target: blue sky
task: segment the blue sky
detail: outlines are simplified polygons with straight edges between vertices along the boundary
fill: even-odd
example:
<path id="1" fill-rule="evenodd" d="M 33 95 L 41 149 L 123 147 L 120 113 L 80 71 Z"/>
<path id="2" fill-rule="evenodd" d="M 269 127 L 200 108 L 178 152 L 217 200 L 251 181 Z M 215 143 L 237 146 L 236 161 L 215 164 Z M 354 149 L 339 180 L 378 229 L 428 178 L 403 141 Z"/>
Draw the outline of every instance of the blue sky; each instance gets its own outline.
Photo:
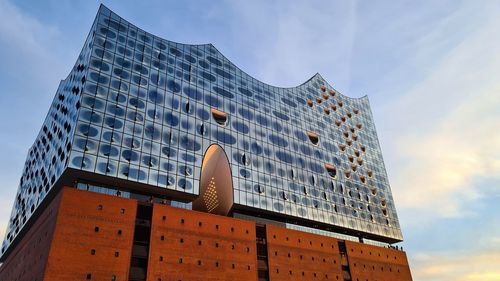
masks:
<path id="1" fill-rule="evenodd" d="M 279 86 L 296 86 L 318 72 L 345 95 L 356 97 L 369 96 L 405 240 L 402 244 L 407 251 L 414 279 L 418 281 L 471 280 L 500 280 L 500 135 L 500 1 L 255 1 L 103 1 L 108 7 L 145 30 L 167 39 L 185 43 L 212 43 L 234 63 L 251 75 L 265 82 Z M 0 182 L 0 236 L 3 237 L 27 151 L 37 135 L 60 80 L 68 74 L 76 59 L 99 6 L 99 1 L 16 1 L 0 0 L 0 120 Z"/>

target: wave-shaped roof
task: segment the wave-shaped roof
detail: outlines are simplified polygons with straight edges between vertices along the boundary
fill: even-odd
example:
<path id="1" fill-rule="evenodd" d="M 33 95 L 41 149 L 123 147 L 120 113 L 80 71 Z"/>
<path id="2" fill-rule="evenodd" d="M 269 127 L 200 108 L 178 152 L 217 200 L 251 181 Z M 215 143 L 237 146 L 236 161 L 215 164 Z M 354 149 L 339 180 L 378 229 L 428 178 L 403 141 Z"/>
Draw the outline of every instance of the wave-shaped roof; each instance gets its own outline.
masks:
<path id="1" fill-rule="evenodd" d="M 330 90 L 335 90 L 336 93 L 346 99 L 355 100 L 367 100 L 367 95 L 359 97 L 351 97 L 343 94 L 337 90 L 318 72 L 305 81 L 297 86 L 285 87 L 276 86 L 262 81 L 249 74 L 236 65 L 221 52 L 211 43 L 195 44 L 177 42 L 165 39 L 149 32 L 148 32 L 118 15 L 103 4 L 101 4 L 98 13 L 102 13 L 110 16 L 120 22 L 120 24 L 125 24 L 129 26 L 128 28 L 132 27 L 154 38 L 153 41 L 164 41 L 168 45 L 173 44 L 189 48 L 208 48 L 212 52 L 216 53 L 218 57 L 222 57 L 225 62 L 229 64 L 229 68 L 235 68 L 239 72 L 265 86 L 276 89 L 289 90 L 305 88 L 316 81 L 321 81 L 321 84 L 326 86 Z"/>

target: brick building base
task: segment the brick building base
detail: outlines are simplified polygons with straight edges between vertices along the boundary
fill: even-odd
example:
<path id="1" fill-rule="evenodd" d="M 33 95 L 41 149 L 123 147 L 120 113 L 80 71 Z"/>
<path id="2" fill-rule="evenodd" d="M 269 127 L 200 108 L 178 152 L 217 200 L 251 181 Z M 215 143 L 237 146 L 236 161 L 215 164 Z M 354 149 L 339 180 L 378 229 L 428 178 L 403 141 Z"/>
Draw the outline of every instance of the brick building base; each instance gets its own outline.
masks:
<path id="1" fill-rule="evenodd" d="M 159 204 L 145 204 L 135 200 L 68 188 L 63 188 L 36 220 L 31 228 L 17 243 L 0 268 L 0 281 L 57 281 L 62 280 L 160 281 L 227 280 L 310 280 L 401 281 L 412 280 L 406 255 L 403 251 L 368 245 L 284 228 L 273 225 L 262 225 L 255 222 L 182 209 Z"/>

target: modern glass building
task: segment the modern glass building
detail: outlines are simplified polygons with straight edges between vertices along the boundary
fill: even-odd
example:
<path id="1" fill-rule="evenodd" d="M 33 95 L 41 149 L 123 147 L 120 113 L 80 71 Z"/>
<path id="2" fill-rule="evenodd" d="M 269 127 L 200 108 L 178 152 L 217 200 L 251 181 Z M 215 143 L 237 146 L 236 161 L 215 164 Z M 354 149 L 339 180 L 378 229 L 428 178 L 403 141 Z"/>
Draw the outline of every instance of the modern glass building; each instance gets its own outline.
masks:
<path id="1" fill-rule="evenodd" d="M 210 44 L 194 45 L 171 42 L 145 32 L 101 5 L 78 59 L 70 73 L 60 84 L 41 130 L 28 153 L 0 256 L 7 266 L 0 267 L 0 277 L 27 281 L 44 275 L 46 280 L 66 280 L 51 260 L 63 260 L 69 248 L 76 256 L 84 243 L 110 245 L 116 258 L 125 253 L 126 260 L 122 269 L 107 268 L 93 272 L 73 271 L 84 279 L 106 276 L 112 280 L 174 280 L 175 272 L 168 271 L 194 256 L 183 256 L 191 247 L 176 253 L 177 241 L 162 246 L 165 236 L 190 233 L 193 239 L 199 239 L 201 226 L 214 224 L 217 231 L 224 227 L 232 229 L 229 234 L 206 234 L 215 239 L 215 245 L 240 241 L 250 255 L 242 261 L 240 254 L 231 257 L 228 252 L 209 258 L 211 263 L 215 258 L 214 280 L 234 280 L 235 276 L 246 276 L 243 280 L 281 280 L 279 274 L 290 271 L 288 278 L 297 279 L 293 267 L 311 268 L 302 272 L 301 278 L 328 278 L 328 274 L 344 280 L 379 278 L 393 274 L 388 280 L 412 280 L 404 252 L 366 245 L 387 245 L 403 240 L 377 136 L 368 98 L 350 98 L 337 91 L 318 74 L 297 87 L 283 88 L 265 84 L 242 71 Z M 298 260 L 284 268 L 277 249 L 289 248 L 288 258 L 310 252 L 314 262 L 319 252 L 332 256 L 335 266 L 305 265 Z M 39 258 L 47 262 L 27 276 L 14 265 L 21 255 L 30 255 L 29 246 L 47 255 Z M 102 237 L 92 236 L 109 226 L 118 229 L 119 238 L 129 232 L 134 234 L 117 247 L 112 233 Z M 371 259 L 372 251 L 379 254 L 368 266 L 373 272 L 349 268 L 356 259 L 361 263 Z M 224 263 L 242 271 L 222 278 L 216 270 Z M 171 254 L 177 265 L 166 269 L 152 261 L 162 262 Z M 94 256 L 103 249 L 85 249 L 81 254 Z M 313 248 L 317 245 L 331 242 L 331 251 Z M 178 231 L 190 220 L 199 220 L 187 230 Z M 113 216 L 103 212 L 116 207 L 121 211 Z M 174 216 L 180 224 L 162 225 Z M 294 245 L 288 245 L 289 236 L 297 238 Z M 310 249 L 299 245 L 308 239 Z M 206 262 L 197 257 L 198 267 Z M 362 256 L 363 250 L 370 253 L 370 257 Z M 86 233 L 88 223 L 94 231 Z M 245 230 L 235 238 L 238 229 Z M 184 274 L 197 272 L 190 268 Z"/>
<path id="2" fill-rule="evenodd" d="M 388 243 L 402 241 L 402 236 L 377 136 L 368 98 L 350 98 L 337 91 L 318 74 L 297 87 L 281 88 L 266 84 L 246 74 L 225 57 L 212 44 L 190 45 L 168 41 L 146 32 L 123 19 L 102 5 L 76 63 L 67 78 L 61 82 L 39 135 L 28 153 L 7 232 L 2 248 L 3 254 L 55 188 L 65 185 L 89 184 L 163 199 L 189 203 L 196 209 L 224 215 L 266 216 L 275 220 Z"/>

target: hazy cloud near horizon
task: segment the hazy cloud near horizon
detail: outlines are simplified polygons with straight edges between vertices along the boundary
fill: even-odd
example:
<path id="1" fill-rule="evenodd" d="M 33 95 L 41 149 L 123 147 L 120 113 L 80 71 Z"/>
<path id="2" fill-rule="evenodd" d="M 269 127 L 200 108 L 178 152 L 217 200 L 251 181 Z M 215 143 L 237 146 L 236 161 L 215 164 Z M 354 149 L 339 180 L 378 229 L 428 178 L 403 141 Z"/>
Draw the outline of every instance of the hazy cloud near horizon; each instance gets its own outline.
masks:
<path id="1" fill-rule="evenodd" d="M 163 38 L 197 43 L 211 42 L 231 60 L 248 73 L 265 82 L 281 86 L 297 86 L 317 72 L 344 94 L 355 97 L 369 96 L 405 240 L 403 244 L 409 257 L 414 280 L 437 281 L 500 280 L 500 225 L 498 221 L 500 192 L 500 82 L 498 78 L 500 69 L 500 1 L 411 1 L 370 3 L 354 1 L 295 1 L 292 6 L 288 1 L 199 1 L 183 3 L 103 1 L 107 6 L 139 26 Z M 0 0 L 0 58 L 3 64 L 0 74 L 0 82 L 4 86 L 0 93 L 0 118 L 10 121 L 0 123 L 0 150 L 4 160 L 0 162 L 0 237 L 4 232 L 27 151 L 39 130 L 60 79 L 65 77 L 74 63 L 98 7 L 97 3 L 78 1 L 58 7 L 58 3 L 47 0 L 45 10 L 27 4 Z M 77 7 L 80 12 L 77 18 L 70 17 Z"/>

